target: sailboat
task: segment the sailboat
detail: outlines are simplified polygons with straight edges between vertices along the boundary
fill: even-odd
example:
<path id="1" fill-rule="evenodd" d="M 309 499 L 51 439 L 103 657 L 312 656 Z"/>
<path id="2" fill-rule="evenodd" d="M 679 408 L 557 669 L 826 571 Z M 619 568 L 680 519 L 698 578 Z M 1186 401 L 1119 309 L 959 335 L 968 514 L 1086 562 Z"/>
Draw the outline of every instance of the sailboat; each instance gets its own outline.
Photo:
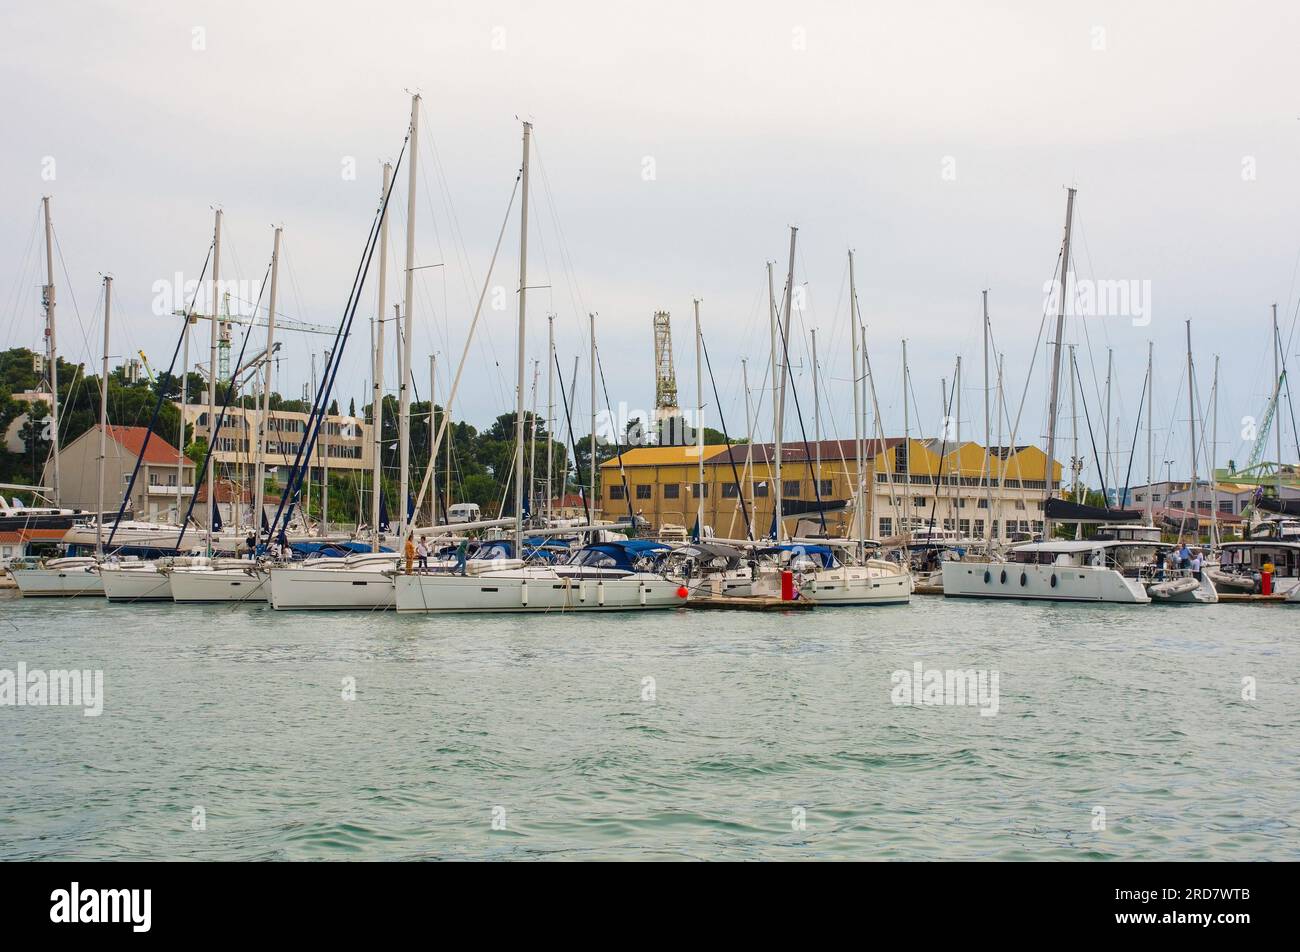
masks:
<path id="1" fill-rule="evenodd" d="M 850 539 L 783 540 L 784 507 L 779 493 L 775 494 L 774 545 L 765 551 L 751 588 L 754 595 L 781 597 L 783 572 L 794 571 L 800 594 L 816 601 L 818 607 L 902 604 L 910 602 L 913 585 L 911 575 L 906 565 L 866 556 L 871 544 L 864 533 L 865 494 L 860 471 L 854 487 L 852 535 Z M 771 292 L 771 268 L 769 264 L 769 310 L 774 346 L 781 346 L 773 361 L 782 355 L 778 394 L 774 400 L 775 456 L 774 485 L 783 485 L 779 467 L 782 451 L 786 389 L 797 229 L 792 225 L 787 276 L 783 305 L 784 327 L 779 327 L 776 304 Z M 850 254 L 850 318 L 855 329 L 858 325 L 858 311 L 852 258 Z M 859 356 L 854 351 L 855 439 L 860 438 L 857 361 Z"/>
<path id="2" fill-rule="evenodd" d="M 683 604 L 689 592 L 680 582 L 654 570 L 647 546 L 658 546 L 640 539 L 592 543 L 579 548 L 562 564 L 526 566 L 474 574 L 398 574 L 394 577 L 396 609 L 400 612 L 528 612 L 668 609 Z M 532 124 L 524 121 L 521 170 L 520 255 L 517 360 L 515 475 L 514 482 L 514 552 L 524 553 L 524 455 L 528 220 L 529 202 L 529 161 Z"/>
<path id="3" fill-rule="evenodd" d="M 388 203 L 392 186 L 393 165 L 385 163 L 383 167 L 378 254 L 379 266 L 372 405 L 374 438 L 372 479 L 371 552 L 352 555 L 343 560 L 313 559 L 301 564 L 274 565 L 263 568 L 270 603 L 273 609 L 387 609 L 395 606 L 391 574 L 398 564 L 400 553 L 384 550 L 379 541 L 384 520 L 380 511 L 382 500 L 382 461 L 384 345 L 388 252 Z M 403 409 L 399 413 L 400 464 L 403 469 L 400 494 L 403 501 L 406 497 L 405 469 L 409 454 L 409 390 L 414 291 L 414 252 L 420 95 L 412 95 L 408 150 L 408 193 L 405 284 L 406 333 L 399 336 L 399 375 Z M 400 507 L 405 524 L 405 502 Z"/>
<path id="4" fill-rule="evenodd" d="M 946 597 L 959 597 L 1104 602 L 1146 604 L 1152 600 L 1137 572 L 1127 572 L 1123 554 L 1134 546 L 1132 540 L 1109 539 L 1077 540 L 1052 539 L 1053 516 L 1070 515 L 1059 510 L 1074 505 L 1053 496 L 1051 470 L 1055 457 L 1059 388 L 1070 259 L 1071 230 L 1076 189 L 1070 187 L 1068 193 L 1060 271 L 1060 300 L 1056 323 L 1049 397 L 1047 462 L 1043 541 L 1015 545 L 1004 563 L 979 558 L 942 563 L 943 592 Z M 1089 518 L 1086 513 L 1074 512 L 1076 518 Z"/>
<path id="5" fill-rule="evenodd" d="M 11 565 L 10 573 L 24 597 L 102 596 L 104 588 L 96 569 L 97 560 L 93 557 L 72 556 L 45 560 L 35 566 Z M 55 322 L 55 290 L 52 254 L 52 226 L 49 197 L 43 197 L 47 278 L 44 295 L 51 391 L 51 414 L 53 494 L 56 507 L 59 501 L 59 408 Z M 109 310 L 111 297 L 111 277 L 106 275 L 104 375 L 101 384 L 101 413 L 100 502 L 99 511 L 103 512 L 104 455 L 103 444 L 106 422 L 108 339 Z"/>

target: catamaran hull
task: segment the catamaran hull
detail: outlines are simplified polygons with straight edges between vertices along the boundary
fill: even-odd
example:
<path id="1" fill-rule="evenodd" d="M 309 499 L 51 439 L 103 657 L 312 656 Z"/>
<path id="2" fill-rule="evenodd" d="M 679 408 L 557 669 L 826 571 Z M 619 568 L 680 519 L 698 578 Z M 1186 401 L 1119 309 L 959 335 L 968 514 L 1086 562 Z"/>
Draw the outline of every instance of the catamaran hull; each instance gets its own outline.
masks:
<path id="1" fill-rule="evenodd" d="M 384 610 L 396 607 L 393 579 L 379 571 L 277 567 L 270 570 L 270 605 L 275 610 Z"/>
<path id="2" fill-rule="evenodd" d="M 11 574 L 24 597 L 73 597 L 84 596 L 103 597 L 104 587 L 100 576 L 95 572 L 79 567 L 64 570 L 39 568 L 12 571 Z"/>
<path id="3" fill-rule="evenodd" d="M 402 574 L 395 577 L 396 608 L 400 612 L 555 612 L 582 611 L 627 611 L 669 609 L 684 605 L 685 600 L 679 592 L 682 583 L 657 576 L 594 580 L 563 579 L 555 576 L 522 578 L 512 577 Z"/>
<path id="4" fill-rule="evenodd" d="M 249 574 L 241 570 L 218 569 L 209 571 L 175 571 L 171 573 L 171 586 L 173 602 L 186 604 L 232 602 L 246 602 L 261 603 L 266 601 L 268 585 L 265 578 Z"/>
<path id="5" fill-rule="evenodd" d="M 169 575 L 155 570 L 128 570 L 101 568 L 100 574 L 106 598 L 111 602 L 171 601 L 173 597 Z"/>
<path id="6" fill-rule="evenodd" d="M 1129 579 L 1113 569 L 1091 566 L 1064 566 L 1016 563 L 987 563 L 949 562 L 942 565 L 944 596 L 955 597 L 1146 604 L 1152 600 L 1143 586 L 1137 579 Z"/>

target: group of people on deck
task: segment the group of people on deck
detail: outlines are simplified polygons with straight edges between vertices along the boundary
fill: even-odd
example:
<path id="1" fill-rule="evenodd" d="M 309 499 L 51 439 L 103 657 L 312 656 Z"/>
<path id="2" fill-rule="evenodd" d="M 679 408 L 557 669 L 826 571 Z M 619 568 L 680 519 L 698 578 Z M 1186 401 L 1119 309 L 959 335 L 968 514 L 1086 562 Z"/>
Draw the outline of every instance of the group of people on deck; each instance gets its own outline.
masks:
<path id="1" fill-rule="evenodd" d="M 1191 548 L 1184 542 L 1177 547 L 1167 552 L 1163 550 L 1158 551 L 1156 555 L 1156 563 L 1159 578 L 1164 578 L 1166 564 L 1170 570 L 1186 571 L 1199 581 L 1202 577 L 1202 573 L 1205 563 L 1204 554 L 1200 548 Z"/>
<path id="2" fill-rule="evenodd" d="M 418 565 L 419 571 L 428 571 L 428 558 L 433 551 L 433 547 L 423 537 L 417 541 L 408 535 L 404 548 L 404 555 L 407 575 L 412 574 L 414 568 Z M 469 537 L 462 537 L 454 553 L 456 561 L 455 571 L 462 576 L 466 574 L 466 565 L 469 543 Z"/>

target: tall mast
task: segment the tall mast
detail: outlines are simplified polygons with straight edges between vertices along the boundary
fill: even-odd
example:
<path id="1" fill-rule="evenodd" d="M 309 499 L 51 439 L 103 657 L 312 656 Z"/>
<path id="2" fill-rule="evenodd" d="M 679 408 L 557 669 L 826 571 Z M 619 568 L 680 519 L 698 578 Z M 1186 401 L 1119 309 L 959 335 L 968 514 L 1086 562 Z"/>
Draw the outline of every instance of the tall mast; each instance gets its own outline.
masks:
<path id="1" fill-rule="evenodd" d="M 985 517 L 985 535 L 986 547 L 991 540 L 993 510 L 991 480 L 991 424 L 990 407 L 991 399 L 989 373 L 989 350 L 990 326 L 988 310 L 988 290 L 984 289 L 982 295 L 983 323 L 982 327 L 984 395 L 984 426 L 985 443 L 983 476 L 985 484 L 986 512 Z"/>
<path id="2" fill-rule="evenodd" d="M 820 493 L 820 487 L 822 472 L 821 449 L 820 403 L 818 384 L 818 368 L 816 334 L 815 328 L 810 331 L 811 337 L 812 384 L 814 394 L 814 404 L 813 408 L 814 422 L 815 457 L 815 478 L 817 482 L 814 494 L 815 499 Z"/>
<path id="3" fill-rule="evenodd" d="M 535 460 L 537 437 L 537 416 L 538 380 L 540 369 L 540 362 L 535 359 L 532 389 L 531 434 L 529 442 L 529 454 L 527 492 L 530 514 L 536 516 L 535 507 L 533 503 L 536 480 Z"/>
<path id="4" fill-rule="evenodd" d="M 747 369 L 747 359 L 742 357 L 742 385 L 744 390 L 746 418 L 746 456 L 745 471 L 748 475 L 748 493 L 749 509 L 751 514 L 755 514 L 754 501 L 753 444 L 754 437 L 750 390 L 748 386 Z M 754 520 L 751 519 L 748 531 L 748 537 L 751 542 L 755 539 L 754 528 Z"/>
<path id="5" fill-rule="evenodd" d="M 1218 382 L 1219 356 L 1215 354 L 1214 363 L 1214 372 L 1212 388 L 1213 403 L 1212 436 L 1209 451 L 1208 465 L 1211 484 L 1211 530 L 1210 543 L 1211 547 L 1217 547 L 1219 539 L 1217 514 L 1218 510 L 1216 464 L 1217 458 L 1218 396 Z"/>
<path id="6" fill-rule="evenodd" d="M 1149 526 L 1154 526 L 1153 515 L 1153 385 L 1153 342 L 1149 341 L 1148 346 L 1147 391 L 1147 491 L 1147 517 Z"/>
<path id="7" fill-rule="evenodd" d="M 304 527 L 308 527 L 310 520 L 310 508 L 313 466 L 312 468 L 313 457 L 319 453 L 318 448 L 308 453 L 304 463 L 307 467 L 304 482 L 304 490 L 302 511 L 304 519 Z M 310 357 L 311 392 L 315 394 L 317 389 L 316 354 L 312 353 Z"/>
<path id="8" fill-rule="evenodd" d="M 429 439 L 430 455 L 428 465 L 431 473 L 429 482 L 432 488 L 430 500 L 430 525 L 434 526 L 438 525 L 438 506 L 437 477 L 436 473 L 437 457 L 435 442 L 437 429 L 435 421 L 434 400 L 436 377 L 436 354 L 429 354 Z"/>
<path id="9" fill-rule="evenodd" d="M 107 437 L 108 364 L 109 360 L 112 277 L 106 274 L 103 279 L 104 289 L 104 336 L 100 388 L 100 433 L 98 487 L 98 499 L 96 521 L 96 553 L 98 558 L 102 560 L 104 555 L 103 542 L 103 518 L 105 499 L 105 469 Z"/>
<path id="10" fill-rule="evenodd" d="M 778 445 L 778 457 L 784 441 L 785 400 L 789 373 L 789 365 L 788 354 L 792 323 L 793 286 L 797 232 L 797 226 L 791 226 L 788 268 L 783 305 L 784 312 L 780 345 L 782 354 L 779 398 L 780 408 L 778 421 L 782 429 L 781 441 Z M 778 520 L 778 542 L 783 523 L 783 482 L 778 478 L 776 489 Z"/>
<path id="11" fill-rule="evenodd" d="M 1282 431 L 1279 413 L 1281 382 L 1279 359 L 1281 346 L 1277 320 L 1277 306 L 1275 302 L 1272 306 L 1272 318 L 1274 345 L 1273 349 L 1275 390 L 1274 397 L 1274 416 L 1278 418 L 1275 423 L 1277 455 L 1276 472 L 1276 484 L 1278 499 L 1282 499 Z"/>
<path id="12" fill-rule="evenodd" d="M 1105 398 L 1105 416 L 1103 422 L 1104 457 L 1105 461 L 1104 480 L 1108 482 L 1117 493 L 1119 488 L 1116 484 L 1114 469 L 1112 465 L 1111 423 L 1113 365 L 1113 348 L 1107 348 L 1108 359 L 1107 367 Z M 1118 506 L 1119 500 L 1117 495 L 1116 503 Z M 1109 507 L 1109 499 L 1105 504 Z"/>
<path id="13" fill-rule="evenodd" d="M 191 313 L 185 313 L 182 335 L 183 347 L 182 363 L 180 369 L 180 419 L 178 441 L 176 488 L 176 520 L 184 528 L 184 466 L 186 459 L 186 420 L 189 356 L 189 335 L 193 320 Z M 197 491 L 197 486 L 191 488 Z"/>
<path id="14" fill-rule="evenodd" d="M 907 352 L 907 340 L 902 339 L 902 352 L 903 370 L 902 374 L 903 390 L 904 442 L 904 449 L 907 471 L 905 475 L 909 488 L 905 491 L 907 518 L 907 526 L 901 526 L 899 531 L 905 536 L 910 536 L 915 496 L 910 491 L 910 472 L 911 468 L 910 439 L 909 374 Z"/>
<path id="15" fill-rule="evenodd" d="M 553 518 L 553 472 L 554 464 L 553 441 L 555 362 L 554 324 L 555 314 L 548 314 L 548 391 L 547 438 L 546 495 L 546 525 L 550 525 Z"/>
<path id="16" fill-rule="evenodd" d="M 410 424 L 410 406 L 413 353 L 414 275 L 417 172 L 418 158 L 418 127 L 420 96 L 416 94 L 412 95 L 408 167 L 405 280 L 403 309 L 404 313 L 404 330 L 402 334 L 402 360 L 399 384 L 399 537 L 405 541 L 408 531 L 407 500 L 409 493 Z"/>
<path id="17" fill-rule="evenodd" d="M 955 440 L 957 455 L 956 469 L 957 485 L 953 487 L 952 499 L 953 515 L 954 520 L 959 520 L 960 516 L 958 499 L 960 495 L 961 459 L 961 418 L 962 358 L 959 354 L 956 359 L 956 367 L 954 380 L 955 424 Z M 955 525 L 960 533 L 960 522 L 956 521 Z M 950 478 L 954 475 L 950 466 Z"/>
<path id="18" fill-rule="evenodd" d="M 273 386 L 274 342 L 280 249 L 282 228 L 276 226 L 274 233 L 267 331 L 265 380 L 263 388 L 261 408 L 258 421 L 258 438 L 254 493 L 255 505 L 252 520 L 251 532 L 260 538 L 264 498 L 266 442 L 266 432 L 268 428 L 270 407 L 270 396 Z"/>
<path id="19" fill-rule="evenodd" d="M 215 472 L 217 459 L 215 453 L 218 441 L 216 406 L 216 389 L 218 370 L 219 278 L 222 210 L 215 210 L 212 283 L 212 318 L 210 322 L 210 356 L 208 382 L 208 424 L 209 464 L 207 468 L 206 490 L 209 510 L 207 514 L 206 547 L 210 556 L 213 549 L 213 514 L 217 509 Z"/>
<path id="20" fill-rule="evenodd" d="M 522 514 L 524 466 L 523 451 L 524 429 L 524 394 L 526 335 L 527 251 L 528 235 L 529 185 L 529 159 L 532 124 L 526 120 L 523 124 L 521 177 L 522 188 L 520 235 L 519 306 L 518 314 L 515 476 L 515 553 L 517 558 L 523 558 L 523 519 Z"/>
<path id="21" fill-rule="evenodd" d="M 853 518 L 851 534 L 859 550 L 866 533 L 863 493 L 863 414 L 861 385 L 862 375 L 860 368 L 861 361 L 856 297 L 854 252 L 850 248 L 848 255 L 850 302 L 851 348 L 851 377 L 853 393 L 854 435 L 854 447 L 855 465 L 853 489 Z"/>
<path id="22" fill-rule="evenodd" d="M 387 198 L 391 185 L 392 163 L 384 163 L 381 197 L 381 216 L 379 253 L 380 259 L 373 368 L 372 413 L 372 453 L 371 543 L 373 552 L 380 552 L 380 514 L 382 494 L 383 403 L 384 389 L 384 337 L 388 256 L 387 252 L 388 232 Z"/>
<path id="23" fill-rule="evenodd" d="M 1189 406 L 1189 431 L 1191 451 L 1191 497 L 1194 538 L 1199 539 L 1198 473 L 1197 461 L 1198 457 L 1196 442 L 1196 409 L 1194 397 L 1194 370 L 1191 346 L 1190 320 L 1186 320 L 1188 396 Z"/>
<path id="24" fill-rule="evenodd" d="M 1052 484 L 1056 447 L 1056 434 L 1061 356 L 1067 300 L 1067 294 L 1070 260 L 1070 248 L 1073 206 L 1076 190 L 1072 186 L 1068 191 L 1065 228 L 1062 252 L 1059 289 L 1060 297 L 1054 340 L 1049 407 L 1047 456 L 1045 466 L 1045 501 L 1053 497 Z M 1052 525 L 1045 506 L 1043 539 L 1051 539 Z"/>
<path id="25" fill-rule="evenodd" d="M 55 313 L 56 309 L 56 297 L 52 257 L 53 245 L 49 195 L 42 198 L 43 205 L 47 270 L 47 282 L 45 287 L 46 353 L 49 366 L 49 376 L 51 391 L 51 411 L 50 415 L 52 439 L 51 455 L 52 469 L 52 499 L 56 507 L 60 504 L 61 486 L 59 439 L 59 400 Z"/>
<path id="26" fill-rule="evenodd" d="M 329 531 L 329 473 L 331 430 L 331 425 L 328 414 L 326 413 L 317 446 L 322 458 L 321 507 L 320 533 L 321 537 L 327 536 Z M 333 356 L 333 350 L 327 349 L 324 354 L 325 360 L 324 365 L 328 367 Z"/>
<path id="27" fill-rule="evenodd" d="M 590 446 L 589 485 L 588 490 L 589 510 L 592 514 L 592 522 L 594 523 L 595 492 L 597 461 L 596 416 L 596 353 L 595 330 L 595 312 L 589 314 L 589 356 L 590 378 Z"/>
<path id="28" fill-rule="evenodd" d="M 1004 356 L 999 352 L 996 356 L 997 367 L 996 378 L 996 406 L 997 434 L 996 443 L 1000 448 L 1002 444 L 1004 418 L 1006 414 L 1005 405 L 1005 396 L 1003 386 L 1003 376 Z M 999 501 L 1002 508 L 1002 517 L 999 521 L 999 535 L 1006 537 L 1006 506 L 1005 493 L 1006 471 L 1006 458 L 1000 457 L 999 474 Z M 1012 449 L 1008 446 L 1008 456 Z"/>
<path id="29" fill-rule="evenodd" d="M 772 495 L 774 500 L 773 533 L 774 541 L 780 542 L 782 534 L 781 471 L 781 409 L 777 396 L 779 358 L 777 324 L 778 319 L 773 281 L 773 262 L 769 261 L 767 265 L 767 274 L 769 297 L 769 322 L 771 345 L 771 382 L 773 393 L 772 405 L 773 419 L 773 452 L 769 460 L 769 481 L 774 484 Z"/>
<path id="30" fill-rule="evenodd" d="M 697 383 L 697 414 L 696 427 L 697 471 L 697 516 L 696 531 L 697 541 L 702 541 L 704 537 L 705 494 L 706 490 L 704 476 L 704 406 L 702 340 L 699 308 L 701 299 L 695 298 L 693 302 L 694 306 Z"/>
<path id="31" fill-rule="evenodd" d="M 1071 455 L 1070 477 L 1071 481 L 1070 497 L 1073 502 L 1079 502 L 1079 477 L 1081 470 L 1079 455 L 1076 395 L 1077 391 L 1075 349 L 1075 344 L 1069 344 L 1070 404 L 1072 450 Z M 1082 523 L 1075 522 L 1075 539 L 1082 539 Z"/>

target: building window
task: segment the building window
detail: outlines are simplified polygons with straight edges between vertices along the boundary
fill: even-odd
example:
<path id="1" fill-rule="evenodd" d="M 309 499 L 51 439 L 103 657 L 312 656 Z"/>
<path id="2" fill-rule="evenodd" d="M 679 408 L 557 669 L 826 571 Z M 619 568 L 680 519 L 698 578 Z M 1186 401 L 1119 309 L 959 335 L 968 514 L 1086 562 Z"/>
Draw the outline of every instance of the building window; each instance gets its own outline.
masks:
<path id="1" fill-rule="evenodd" d="M 888 517 L 879 517 L 879 532 L 882 537 L 887 537 L 892 535 L 892 518 Z"/>
<path id="2" fill-rule="evenodd" d="M 739 488 L 737 483 L 724 483 L 722 486 L 722 494 L 723 498 L 739 498 Z"/>
<path id="3" fill-rule="evenodd" d="M 639 500 L 647 500 L 652 498 L 652 486 L 647 484 L 640 484 L 636 486 L 636 498 Z"/>
<path id="4" fill-rule="evenodd" d="M 609 491 L 609 498 L 613 500 L 621 500 L 625 498 L 624 488 L 620 485 L 612 485 L 608 487 Z"/>
<path id="5" fill-rule="evenodd" d="M 833 481 L 830 479 L 823 479 L 819 481 L 819 493 L 824 498 L 829 497 L 833 491 Z"/>
<path id="6" fill-rule="evenodd" d="M 977 537 L 983 537 L 985 529 L 985 520 L 981 519 L 977 519 L 973 521 L 973 534 Z"/>
<path id="7" fill-rule="evenodd" d="M 680 494 L 680 485 L 675 483 L 663 484 L 663 497 L 666 499 L 678 499 Z"/>
<path id="8" fill-rule="evenodd" d="M 945 518 L 943 521 L 943 529 L 946 531 L 954 531 L 954 520 L 951 518 Z"/>
<path id="9" fill-rule="evenodd" d="M 768 482 L 763 482 L 754 485 L 754 493 L 753 493 L 756 498 L 763 498 L 769 495 Z"/>
<path id="10" fill-rule="evenodd" d="M 704 498 L 708 498 L 708 484 L 694 483 L 692 485 L 692 491 L 697 499 Z"/>
<path id="11" fill-rule="evenodd" d="M 919 496 L 917 497 L 913 497 L 913 506 L 915 507 L 924 508 L 926 505 L 926 497 Z"/>
<path id="12" fill-rule="evenodd" d="M 958 501 L 958 508 L 966 508 L 968 500 L 962 496 Z"/>
<path id="13" fill-rule="evenodd" d="M 1233 504 L 1232 500 L 1220 500 L 1218 508 L 1220 512 L 1232 514 L 1233 510 Z"/>
<path id="14" fill-rule="evenodd" d="M 963 536 L 969 536 L 971 531 L 971 524 L 969 519 L 960 519 L 958 522 L 958 532 Z"/>
<path id="15" fill-rule="evenodd" d="M 991 535 L 995 538 L 999 538 L 999 520 L 992 520 L 991 525 Z"/>
<path id="16" fill-rule="evenodd" d="M 783 496 L 788 497 L 799 497 L 801 494 L 801 481 L 797 480 L 783 480 Z"/>
<path id="17" fill-rule="evenodd" d="M 1025 510 L 1026 506 L 1023 500 L 1015 500 L 1015 508 L 1018 510 Z"/>
<path id="18" fill-rule="evenodd" d="M 1153 493 L 1151 498 L 1153 502 L 1158 502 L 1162 501 L 1162 496 L 1159 494 L 1155 494 Z"/>
<path id="19" fill-rule="evenodd" d="M 981 497 L 978 501 L 978 508 L 985 509 L 989 508 L 988 501 L 987 497 Z"/>

